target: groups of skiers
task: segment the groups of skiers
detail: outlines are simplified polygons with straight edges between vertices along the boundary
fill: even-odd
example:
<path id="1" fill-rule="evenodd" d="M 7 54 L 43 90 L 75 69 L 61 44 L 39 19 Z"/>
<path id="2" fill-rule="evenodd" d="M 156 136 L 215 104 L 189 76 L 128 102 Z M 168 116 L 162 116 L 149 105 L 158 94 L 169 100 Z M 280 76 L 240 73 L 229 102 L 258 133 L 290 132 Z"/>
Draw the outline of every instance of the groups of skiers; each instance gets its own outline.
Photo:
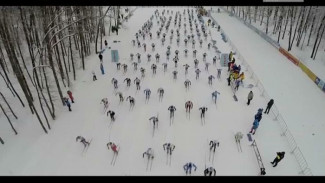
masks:
<path id="1" fill-rule="evenodd" d="M 241 66 L 235 63 L 234 53 L 230 51 L 229 58 L 228 69 L 229 73 L 228 82 L 228 86 L 232 81 L 234 84 L 234 89 L 238 91 L 238 88 L 245 78 L 244 72 L 241 72 Z M 132 40 L 133 46 L 137 45 L 141 48 L 141 44 L 138 37 L 142 35 L 144 52 L 146 52 L 146 47 L 145 38 L 148 34 L 152 40 L 152 34 L 150 31 L 153 24 L 152 20 L 154 16 L 152 16 L 135 35 L 136 40 Z M 164 15 L 164 12 L 160 17 L 158 10 L 155 13 L 157 20 L 161 26 L 157 33 L 157 39 L 161 35 L 163 36 L 162 43 L 167 35 L 164 32 L 162 35 L 162 30 L 165 26 L 167 33 L 168 31 L 172 17 L 170 16 L 168 20 Z M 199 62 L 196 56 L 194 34 L 192 34 L 187 36 L 184 41 L 185 45 L 192 39 L 193 56 L 194 60 L 196 79 L 199 79 L 200 70 L 198 67 Z M 262 118 L 263 109 L 259 108 L 255 118 L 250 133 L 255 134 L 260 122 Z M 183 167 L 186 174 L 191 174 L 192 170 L 197 171 L 197 167 L 193 162 L 188 162 Z M 167 152 L 171 156 L 173 151 L 176 146 L 170 143 L 165 143 L 162 148 Z M 207 176 L 216 175 L 216 171 L 213 167 L 204 168 L 204 175 Z M 275 167 L 280 160 L 284 157 L 284 152 L 278 152 L 276 157 L 272 163 Z M 148 159 L 153 160 L 154 156 L 153 149 L 149 148 L 146 152 L 143 153 L 143 157 L 146 155 Z M 210 141 L 210 151 L 215 152 L 217 146 L 219 146 L 219 141 Z M 89 141 L 79 135 L 76 140 L 81 142 L 85 147 L 89 145 Z M 199 107 L 201 119 L 205 118 L 205 114 L 208 109 L 206 106 Z M 112 149 L 114 153 L 118 153 L 117 147 L 112 141 L 107 144 L 108 149 Z M 135 104 L 135 100 L 132 96 L 128 96 L 125 100 L 130 102 L 130 109 L 133 109 Z M 192 101 L 186 101 L 185 106 L 186 112 L 190 113 L 190 111 L 193 107 Z M 170 114 L 170 118 L 174 118 L 174 113 L 177 109 L 173 104 L 168 107 Z M 154 116 L 148 119 L 152 121 L 154 128 L 158 128 L 158 116 Z M 148 88 L 144 90 L 145 99 L 148 103 L 152 91 Z M 203 53 L 203 61 L 205 65 L 205 70 L 208 71 L 210 63 L 206 62 L 207 53 Z M 109 103 L 107 98 L 103 98 L 100 102 L 104 104 L 104 112 L 108 109 Z M 115 112 L 112 110 L 108 110 L 106 116 L 110 115 L 111 121 L 115 122 Z M 175 56 L 173 59 L 176 68 L 180 58 L 178 57 L 179 51 L 175 49 Z M 266 108 L 264 113 L 268 114 L 275 100 L 271 99 Z M 138 62 L 133 62 L 134 70 L 136 72 L 138 64 L 140 64 L 141 53 L 137 53 Z M 188 8 L 189 22 L 191 33 L 192 32 L 193 9 L 192 12 L 192 16 Z M 164 88 L 158 88 L 157 92 L 159 95 L 159 101 L 163 99 L 164 92 Z M 200 37 L 198 26 L 195 19 L 195 24 L 200 45 L 201 48 L 203 41 Z M 140 90 L 140 79 L 137 77 L 133 80 L 136 85 L 136 90 Z M 221 94 L 216 90 L 212 94 L 212 99 L 216 104 L 217 96 Z M 179 16 L 179 28 L 181 27 L 181 14 L 176 11 L 175 23 L 175 27 L 177 23 L 177 16 Z M 116 90 L 118 88 L 118 79 L 112 78 L 111 82 Z M 192 82 L 187 78 L 184 83 L 186 90 L 188 90 Z M 253 92 L 249 91 L 247 104 L 248 106 L 253 98 Z M 104 74 L 104 70 L 102 65 L 103 61 L 103 57 L 100 52 L 99 57 L 101 66 L 102 74 Z M 64 100 L 70 111 L 71 111 L 71 105 L 68 98 L 66 96 Z M 151 68 L 154 76 L 156 73 L 157 65 L 152 63 Z M 124 102 L 124 98 L 121 92 L 115 92 L 119 97 L 120 102 Z M 212 80 L 216 78 L 211 74 L 208 78 L 208 84 L 212 86 Z M 127 87 L 131 87 L 131 79 L 127 77 L 123 80 L 126 81 Z M 72 103 L 74 103 L 74 99 L 70 90 L 67 93 Z M 171 52 L 171 47 L 168 45 L 166 54 L 168 59 Z M 145 76 L 145 68 L 141 67 L 140 72 L 143 79 Z M 174 80 L 176 80 L 178 71 L 176 69 L 172 72 Z M 124 75 L 127 71 L 127 64 L 122 64 Z M 177 44 L 179 47 L 179 29 L 176 28 L 177 36 Z M 160 58 L 159 53 L 155 53 L 156 63 L 158 63 Z M 187 75 L 189 66 L 188 64 L 184 64 L 185 71 L 185 75 Z M 201 28 L 204 36 L 207 33 L 204 26 L 202 24 Z M 164 72 L 167 72 L 167 63 L 163 63 Z M 221 74 L 221 69 L 217 68 L 218 73 L 217 78 L 220 78 Z M 152 43 L 151 46 L 152 47 L 151 51 L 154 52 L 156 44 Z M 215 55 L 213 58 L 213 65 L 215 65 L 217 59 Z M 170 38 L 171 42 L 173 38 L 173 30 L 172 28 Z M 97 80 L 95 73 L 93 71 L 93 81 Z M 117 63 L 117 70 L 120 70 L 121 63 Z M 148 62 L 150 62 L 151 54 L 147 54 Z M 130 57 L 132 62 L 134 56 L 131 52 Z M 186 57 L 188 51 L 186 48 L 184 51 Z M 208 43 L 208 49 L 210 49 L 211 43 Z M 107 42 L 105 39 L 105 46 L 107 46 Z M 184 23 L 184 27 L 186 27 L 186 23 Z M 209 23 L 210 26 L 211 21 Z"/>

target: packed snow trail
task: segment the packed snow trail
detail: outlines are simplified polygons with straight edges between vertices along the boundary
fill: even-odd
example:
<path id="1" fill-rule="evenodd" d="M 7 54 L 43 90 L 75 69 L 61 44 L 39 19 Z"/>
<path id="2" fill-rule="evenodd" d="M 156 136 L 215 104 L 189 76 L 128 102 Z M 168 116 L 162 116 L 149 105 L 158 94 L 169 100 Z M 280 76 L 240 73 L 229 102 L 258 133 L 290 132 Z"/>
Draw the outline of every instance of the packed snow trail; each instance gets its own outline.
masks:
<path id="1" fill-rule="evenodd" d="M 240 130 L 245 135 L 250 129 L 256 112 L 258 108 L 265 106 L 265 102 L 256 88 L 249 89 L 240 87 L 237 93 L 238 102 L 234 102 L 232 90 L 227 84 L 227 67 L 222 68 L 221 79 L 213 82 L 212 86 L 208 85 L 208 75 L 218 76 L 216 68 L 221 68 L 218 61 L 217 66 L 211 65 L 208 72 L 204 70 L 205 65 L 202 59 L 202 53 L 207 52 L 206 62 L 212 63 L 212 58 L 217 54 L 206 46 L 211 39 L 209 35 L 201 49 L 196 38 L 197 57 L 199 61 L 200 78 L 196 80 L 191 44 L 185 47 L 183 31 L 184 16 L 182 13 L 185 8 L 179 7 L 169 7 L 174 11 L 164 47 L 155 33 L 158 29 L 156 17 L 153 19 L 152 40 L 148 36 L 144 39 L 147 45 L 156 44 L 155 53 L 148 47 L 145 53 L 143 47 L 133 46 L 131 40 L 135 38 L 135 34 L 148 19 L 153 15 L 156 8 L 138 8 L 130 19 L 125 24 L 125 29 L 120 30 L 118 37 L 113 32 L 111 37 L 107 38 L 110 48 L 103 53 L 103 63 L 105 70 L 105 76 L 100 73 L 98 55 L 93 54 L 87 58 L 87 68 L 79 79 L 74 85 L 74 97 L 76 101 L 72 106 L 72 112 L 63 110 L 55 122 L 49 135 L 38 133 L 38 139 L 24 149 L 18 152 L 14 152 L 15 146 L 14 142 L 6 146 L 6 150 L 0 149 L 0 173 L 5 175 L 11 172 L 15 175 L 184 175 L 183 165 L 190 161 L 196 164 L 198 168 L 192 175 L 203 175 L 204 168 L 213 165 L 204 160 L 209 147 L 205 139 L 218 139 L 222 145 L 218 150 L 213 166 L 216 170 L 218 175 L 257 175 L 259 171 L 255 155 L 247 140 L 246 135 L 242 140 L 242 153 L 237 152 L 233 134 Z M 266 162 L 273 160 L 275 151 L 289 151 L 286 142 L 278 133 L 278 125 L 264 114 L 258 132 L 254 136 L 258 142 L 262 157 L 266 165 L 267 175 L 297 175 L 298 166 L 292 156 L 287 155 L 275 169 Z M 176 11 L 180 11 L 182 15 L 182 24 L 180 32 L 181 45 L 177 46 L 174 32 L 173 44 L 169 44 L 170 29 L 175 29 L 173 22 Z M 110 80 L 114 77 L 119 81 L 118 89 L 125 97 L 130 96 L 135 97 L 135 105 L 133 110 L 129 111 L 129 104 L 127 100 L 120 104 Z M 110 102 L 109 109 L 115 111 L 116 120 L 109 130 L 110 118 L 102 113 L 103 105 L 99 101 L 106 96 Z M 110 140 L 123 148 L 114 167 L 110 165 L 112 152 L 107 149 L 106 145 Z M 141 90 L 137 93 L 134 82 L 128 89 L 123 81 L 127 76 L 133 81 L 135 77 L 142 78 L 139 70 L 142 66 L 146 69 L 146 76 L 141 81 Z M 228 44 L 223 42 L 219 33 L 214 29 L 207 27 L 222 52 L 229 53 L 231 49 Z M 94 139 L 85 156 L 80 156 L 82 148 L 74 139 L 80 134 L 88 139 Z M 122 70 L 116 71 L 116 63 L 112 62 L 110 50 L 118 50 L 121 64 L 128 64 L 128 71 L 124 75 Z M 142 153 L 150 147 L 154 149 L 155 155 L 151 171 L 146 171 L 146 163 L 142 157 Z M 169 141 L 176 146 L 172 156 L 172 166 L 166 166 L 166 153 L 161 145 Z M 148 53 L 153 55 L 160 53 L 160 61 L 157 65 L 157 74 L 152 77 L 151 66 L 155 59 L 148 63 L 146 57 Z M 138 67 L 138 71 L 134 72 L 131 66 L 130 53 L 141 53 L 141 62 Z M 159 127 L 152 138 L 152 125 L 147 119 L 159 112 Z M 205 117 L 206 124 L 202 126 L 200 122 L 200 106 L 205 106 L 210 108 Z M 167 108 L 173 104 L 176 108 L 173 125 L 169 126 L 169 112 Z M 189 100 L 193 102 L 190 121 L 186 116 L 184 103 Z M 175 68 L 172 59 L 177 48 L 179 52 L 179 66 Z M 149 102 L 145 104 L 145 95 L 142 91 L 148 87 L 152 92 Z M 217 109 L 211 97 L 211 93 L 216 90 L 223 94 L 217 97 Z M 164 99 L 160 102 L 156 90 L 161 87 L 165 90 Z M 254 91 L 254 98 L 249 106 L 246 105 L 249 90 Z M 190 89 L 187 93 L 184 85 L 186 78 L 192 81 Z M 166 58 L 167 45 L 171 45 L 171 54 L 169 62 Z M 191 65 L 185 78 L 183 65 Z M 172 71 L 178 70 L 177 80 L 173 81 Z M 168 63 L 168 68 L 165 74 L 161 63 Z M 97 81 L 92 80 L 92 71 L 96 71 Z M 246 77 L 244 84 L 253 83 L 250 77 Z M 184 57 L 184 48 L 189 50 L 188 56 Z M 28 138 L 25 134 L 15 138 Z M 235 55 L 236 63 L 242 63 Z M 139 39 L 142 45 L 143 39 L 140 35 Z M 185 14 L 187 25 L 189 17 Z M 158 8 L 160 13 L 165 8 Z M 114 39 L 121 42 L 113 43 Z M 198 20 L 194 12 L 194 19 Z M 164 16 L 169 17 L 170 13 Z"/>

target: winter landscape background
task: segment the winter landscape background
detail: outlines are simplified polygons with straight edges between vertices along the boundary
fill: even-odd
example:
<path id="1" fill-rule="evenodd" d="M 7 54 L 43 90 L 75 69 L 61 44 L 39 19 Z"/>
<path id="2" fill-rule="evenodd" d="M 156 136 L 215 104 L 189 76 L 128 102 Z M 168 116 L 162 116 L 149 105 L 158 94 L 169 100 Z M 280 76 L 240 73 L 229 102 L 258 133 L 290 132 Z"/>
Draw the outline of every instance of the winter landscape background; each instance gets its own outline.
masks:
<path id="1" fill-rule="evenodd" d="M 13 132 L 3 111 L 0 112 L 0 137 L 6 142 L 0 145 L 0 175 L 186 175 L 182 166 L 188 162 L 194 162 L 199 169 L 191 174 L 202 176 L 204 169 L 211 166 L 215 168 L 217 175 L 259 175 L 260 169 L 254 150 L 246 135 L 250 130 L 258 108 L 265 109 L 270 97 L 276 101 L 269 115 L 264 114 L 256 133 L 253 137 L 257 145 L 267 175 L 324 175 L 325 171 L 324 121 L 325 95 L 304 73 L 277 50 L 253 31 L 223 9 L 222 7 L 203 7 L 210 12 L 211 17 L 206 16 L 202 17 L 208 34 L 207 41 L 203 36 L 195 7 L 103 7 L 101 13 L 97 12 L 98 7 L 82 8 L 43 9 L 41 8 L 16 10 L 3 7 L 2 16 L 9 20 L 14 19 L 15 15 L 31 15 L 34 9 L 36 18 L 34 33 L 26 36 L 36 40 L 35 31 L 39 36 L 41 41 L 28 47 L 21 19 L 6 24 L 1 19 L 1 48 L 3 53 L 1 61 L 4 67 L 0 71 L 4 75 L 5 61 L 10 80 L 25 104 L 24 108 L 7 86 L 5 76 L 0 81 L 0 91 L 16 114 L 18 119 L 11 113 L 2 97 L 0 103 L 18 134 Z M 36 87 L 32 85 L 33 64 L 31 63 L 30 48 L 35 49 L 35 65 L 48 65 L 50 61 L 45 36 L 44 28 L 59 26 L 49 33 L 49 37 L 54 36 L 58 41 L 71 34 L 76 33 L 76 40 L 70 39 L 74 46 L 69 46 L 69 39 L 63 39 L 67 52 L 60 48 L 52 50 L 55 69 L 63 95 L 67 96 L 66 91 L 71 90 L 75 99 L 71 113 L 62 103 L 52 70 L 48 68 L 36 69 L 43 84 L 44 98 L 49 99 L 43 72 L 47 74 L 53 105 L 50 109 L 55 108 L 55 120 L 52 119 L 43 99 L 39 102 Z M 221 53 L 235 52 L 236 63 L 241 65 L 246 77 L 236 93 L 238 101 L 234 101 L 232 88 L 227 85 L 227 67 L 222 67 L 218 58 L 216 66 L 212 64 L 212 58 L 220 55 L 213 49 L 206 45 L 216 39 L 216 46 Z M 200 48 L 194 25 L 196 57 L 199 61 L 200 78 L 196 81 L 191 41 L 186 47 L 184 43 L 184 23 L 186 23 L 187 34 L 190 34 L 187 9 L 194 11 L 194 18 L 198 23 L 204 45 Z M 310 56 L 310 49 L 306 47 L 301 51 L 293 47 L 292 54 L 297 56 L 316 74 L 324 80 L 324 42 L 321 38 L 320 49 L 316 60 L 304 59 Z M 44 133 L 36 115 L 32 115 L 28 105 L 27 92 L 16 79 L 17 72 L 23 74 L 34 98 L 33 102 L 48 133 Z M 163 9 L 174 12 L 165 13 L 166 18 L 172 17 L 168 32 L 163 28 L 162 33 L 166 32 L 166 40 L 163 46 L 156 33 L 161 23 L 154 14 L 157 8 L 161 17 Z M 147 35 L 144 40 L 139 36 L 141 47 L 133 46 L 132 42 L 135 38 L 135 34 L 152 15 L 152 39 Z M 92 22 L 86 18 L 82 24 L 77 23 L 60 34 L 54 34 L 73 21 L 84 18 L 91 12 L 101 17 L 106 13 L 106 18 Z M 130 111 L 128 100 L 121 103 L 111 82 L 112 78 L 118 79 L 118 91 L 122 92 L 124 97 L 131 96 L 135 97 L 135 107 Z M 116 112 L 116 121 L 111 124 L 99 101 L 107 96 L 109 102 L 109 109 Z M 103 64 L 106 73 L 101 75 L 99 58 L 93 43 L 82 42 L 81 34 L 85 34 L 85 40 L 98 39 L 97 51 L 103 50 Z M 172 142 L 176 147 L 173 153 L 171 166 L 166 165 L 166 153 L 162 147 L 165 142 Z M 125 15 L 133 13 L 128 20 L 123 20 L 117 35 L 109 30 L 120 13 Z M 146 159 L 141 156 L 150 147 L 154 149 L 155 155 L 151 171 L 146 171 Z M 105 145 L 111 141 L 119 145 L 120 150 L 115 166 L 110 165 L 113 154 Z M 116 64 L 112 60 L 111 50 L 118 50 L 120 63 L 128 64 L 128 70 L 124 75 L 123 68 L 116 70 Z M 209 141 L 215 139 L 220 142 L 213 162 L 209 161 Z M 177 46 L 174 22 L 176 11 L 181 14 L 180 42 Z M 83 145 L 74 139 L 80 135 L 92 141 L 87 152 L 82 155 Z M 138 70 L 134 72 L 132 63 L 138 59 L 130 60 L 130 53 L 141 53 L 141 62 L 138 66 Z M 272 167 L 271 162 L 279 151 L 285 151 L 286 155 L 277 167 Z M 133 81 L 136 77 L 141 78 L 140 67 L 145 68 L 145 76 L 141 81 L 141 90 L 137 92 Z M 106 48 L 95 34 L 103 30 L 103 26 L 96 27 L 102 20 L 106 33 L 101 40 L 107 40 L 108 44 Z M 194 104 L 190 119 L 186 117 L 184 104 L 190 99 Z M 199 107 L 208 106 L 205 125 L 201 125 Z M 241 144 L 242 152 L 238 151 L 234 136 L 239 131 L 244 134 Z M 159 114 L 159 127 L 152 136 L 153 125 L 148 119 Z M 170 125 L 168 108 L 171 104 L 176 107 L 174 123 Z M 142 91 L 148 87 L 152 92 L 149 102 L 145 104 L 145 95 Z M 85 43 L 89 46 L 90 53 L 83 55 L 87 50 L 77 51 L 74 44 L 86 47 Z M 165 92 L 162 102 L 158 101 L 158 87 L 164 88 Z M 205 71 L 202 53 L 207 53 L 206 62 L 210 63 L 209 71 Z M 179 59 L 178 68 L 174 67 L 175 50 L 179 50 Z M 21 45 L 21 51 L 31 78 L 24 67 L 17 45 Z M 212 99 L 211 93 L 216 90 L 220 93 L 215 105 Z M 249 91 L 253 91 L 254 97 L 249 106 L 246 104 Z M 40 102 L 44 107 L 51 129 L 49 129 L 41 109 Z M 188 78 L 192 84 L 189 91 L 185 91 L 184 82 Z M 212 17 L 221 28 L 206 24 Z M 127 88 L 123 80 L 128 77 L 132 80 L 131 87 Z M 71 56 L 74 60 L 76 80 L 72 81 L 73 76 Z M 183 67 L 186 63 L 190 65 L 189 74 L 185 76 Z M 152 63 L 157 64 L 157 74 L 153 76 L 151 68 Z M 213 86 L 208 85 L 208 75 L 214 75 Z M 172 46 L 169 61 L 166 57 L 167 46 Z M 64 58 L 68 61 L 68 68 L 58 64 Z M 168 71 L 164 74 L 162 63 L 168 63 Z M 217 68 L 222 68 L 221 78 L 217 79 Z M 98 81 L 92 81 L 92 70 L 96 73 Z M 178 71 L 177 80 L 173 80 L 172 71 Z M 229 38 L 226 43 L 222 39 L 221 31 Z M 156 63 L 155 53 L 160 53 L 160 62 Z M 170 30 L 174 29 L 174 36 L 170 44 Z M 13 70 L 17 63 L 21 66 L 21 71 Z M 36 52 L 38 46 L 47 51 Z M 147 62 L 147 54 L 151 54 L 151 61 Z M 153 42 L 156 46 L 155 51 L 150 47 Z M 188 56 L 184 56 L 184 49 L 188 49 Z M 145 41 L 147 48 L 145 52 L 142 45 Z M 83 70 L 82 60 L 83 56 L 85 66 Z M 6 48 L 11 44 L 16 48 Z M 248 88 L 249 84 L 253 84 L 254 88 Z M 63 20 L 58 21 L 59 13 Z M 45 54 L 39 59 L 39 53 Z M 12 43 L 10 39 L 19 41 Z"/>

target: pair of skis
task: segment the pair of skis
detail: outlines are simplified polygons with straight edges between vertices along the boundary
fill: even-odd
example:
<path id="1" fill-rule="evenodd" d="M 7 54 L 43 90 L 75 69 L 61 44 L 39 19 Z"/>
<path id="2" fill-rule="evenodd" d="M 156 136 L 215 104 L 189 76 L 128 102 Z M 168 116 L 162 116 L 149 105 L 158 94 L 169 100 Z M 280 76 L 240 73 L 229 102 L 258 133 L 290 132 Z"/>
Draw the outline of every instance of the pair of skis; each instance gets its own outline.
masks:
<path id="1" fill-rule="evenodd" d="M 167 154 L 166 165 L 172 166 L 171 165 L 172 155 L 168 153 Z"/>
<path id="2" fill-rule="evenodd" d="M 170 127 L 174 122 L 174 116 L 171 116 L 170 119 Z"/>
<path id="3" fill-rule="evenodd" d="M 147 166 L 146 167 L 146 171 L 150 170 L 151 172 L 152 166 L 153 159 L 149 157 L 148 156 Z"/>
<path id="4" fill-rule="evenodd" d="M 145 100 L 145 104 L 148 104 L 150 98 L 146 98 Z"/>
<path id="5" fill-rule="evenodd" d="M 186 114 L 186 118 L 187 116 L 190 121 L 190 111 L 187 111 Z"/>
<path id="6" fill-rule="evenodd" d="M 201 115 L 201 124 L 202 126 L 205 125 L 205 117 L 204 116 L 202 117 Z"/>
<path id="7" fill-rule="evenodd" d="M 214 151 L 210 148 L 210 150 L 209 150 L 209 161 L 211 161 L 212 162 L 212 165 L 214 163 L 215 151 Z M 211 154 L 214 154 L 212 155 L 212 161 L 211 161 Z M 213 151 L 213 152 L 212 151 Z"/>
<path id="8" fill-rule="evenodd" d="M 117 158 L 118 157 L 118 153 L 120 151 L 120 147 L 118 145 L 118 152 L 117 153 L 114 152 L 111 162 L 111 165 L 114 166 Z"/>
<path id="9" fill-rule="evenodd" d="M 84 148 L 82 152 L 82 156 L 84 156 L 88 150 L 89 147 L 92 141 L 92 138 L 89 142 L 89 144 L 85 147 Z"/>
<path id="10" fill-rule="evenodd" d="M 242 152 L 242 150 L 240 140 L 239 140 L 235 138 L 237 148 L 238 152 Z"/>

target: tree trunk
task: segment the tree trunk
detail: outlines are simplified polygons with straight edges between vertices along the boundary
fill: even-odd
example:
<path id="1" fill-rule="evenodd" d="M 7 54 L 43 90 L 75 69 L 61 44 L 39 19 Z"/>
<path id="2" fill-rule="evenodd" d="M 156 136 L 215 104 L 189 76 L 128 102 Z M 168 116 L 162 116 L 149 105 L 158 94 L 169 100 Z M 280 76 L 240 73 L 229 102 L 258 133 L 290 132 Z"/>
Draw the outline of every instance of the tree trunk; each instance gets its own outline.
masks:
<path id="1" fill-rule="evenodd" d="M 0 107 L 5 115 L 12 129 L 15 133 L 16 136 L 18 134 L 11 122 L 9 117 L 7 115 L 4 109 L 1 104 L 0 102 Z"/>
<path id="2" fill-rule="evenodd" d="M 310 11 L 311 13 L 312 5 L 309 10 L 306 18 L 305 21 L 304 25 L 302 30 L 298 36 L 299 38 L 296 45 L 298 47 L 300 43 L 302 37 L 305 32 L 306 34 L 307 26 L 309 23 Z"/>
<path id="3" fill-rule="evenodd" d="M 314 58 L 315 49 L 318 41 L 319 40 L 320 32 L 320 31 L 323 26 L 325 18 L 325 15 L 324 15 L 321 22 L 320 23 L 317 33 L 317 34 L 313 48 L 311 58 Z"/>
<path id="4" fill-rule="evenodd" d="M 314 61 L 317 54 L 318 49 L 322 39 L 324 32 L 325 26 L 323 26 L 323 27 L 320 39 L 319 40 L 315 53 L 313 57 L 313 59 Z"/>
<path id="5" fill-rule="evenodd" d="M 15 114 L 11 107 L 1 92 L 0 93 L 0 94 L 7 105 L 13 115 L 17 120 L 18 118 Z"/>
<path id="6" fill-rule="evenodd" d="M 285 12 L 287 12 L 286 15 L 287 13 L 286 20 L 284 31 L 282 37 L 283 40 L 284 38 L 284 37 L 286 30 L 289 19 L 290 9 L 290 7 L 288 7 L 288 11 Z"/>
<path id="7" fill-rule="evenodd" d="M 308 39 L 307 46 L 309 46 L 311 35 L 313 31 L 315 20 L 316 19 L 316 15 L 314 15 L 313 20 L 311 26 L 310 33 Z"/>
<path id="8" fill-rule="evenodd" d="M 293 44 L 296 34 L 299 20 L 302 14 L 301 8 L 300 11 L 296 24 L 294 33 L 291 43 L 289 41 L 290 46 L 290 50 L 287 51 L 290 51 L 291 49 Z M 296 12 L 298 11 L 297 9 Z M 295 12 L 295 14 L 294 17 L 296 14 Z"/>
<path id="9" fill-rule="evenodd" d="M 25 107 L 25 105 L 16 91 L 11 82 L 8 76 L 3 63 L 2 59 L 0 59 L 0 65 L 3 70 L 3 71 L 8 82 L 14 93 L 15 93 L 23 107 Z"/>
<path id="10" fill-rule="evenodd" d="M 0 74 L 6 84 L 8 89 L 10 90 L 14 97 L 15 97 L 15 96 L 14 92 L 13 92 L 5 78 L 1 72 L 0 73 Z"/>

